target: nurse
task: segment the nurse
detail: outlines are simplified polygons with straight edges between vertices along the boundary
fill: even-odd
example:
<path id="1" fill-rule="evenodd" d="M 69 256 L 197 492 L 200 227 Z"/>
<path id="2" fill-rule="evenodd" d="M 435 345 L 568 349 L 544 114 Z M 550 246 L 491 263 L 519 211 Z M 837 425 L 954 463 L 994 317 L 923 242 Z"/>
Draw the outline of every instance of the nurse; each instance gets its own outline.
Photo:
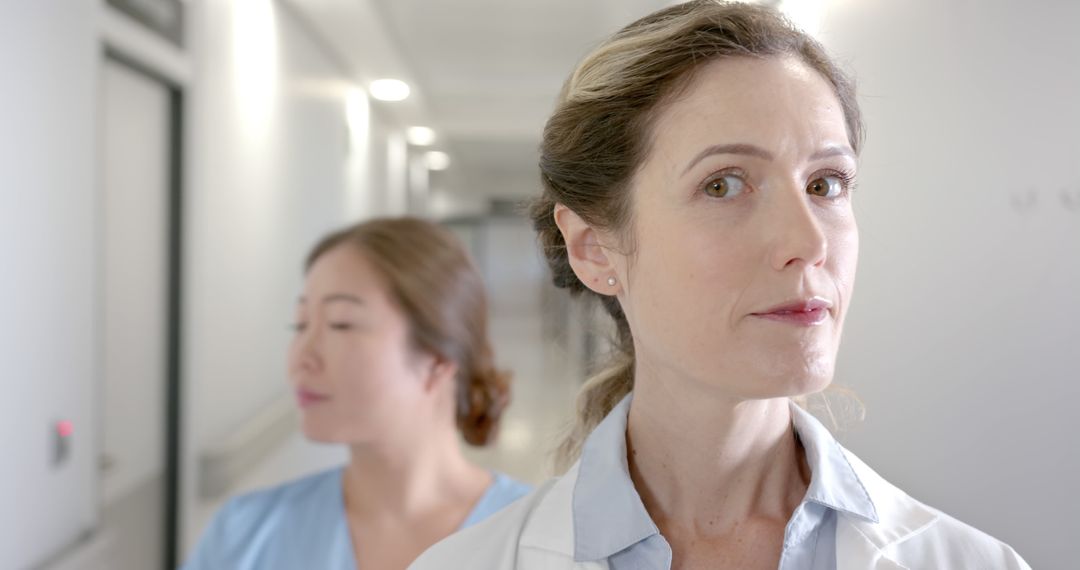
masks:
<path id="1" fill-rule="evenodd" d="M 407 218 L 373 220 L 328 235 L 307 257 L 305 286 L 296 306 L 295 331 L 288 357 L 289 374 L 302 415 L 302 430 L 310 440 L 347 445 L 351 454 L 348 465 L 230 500 L 215 517 L 185 568 L 192 570 L 313 568 L 335 570 L 404 568 L 426 548 L 456 530 L 475 524 L 529 491 L 526 485 L 468 462 L 462 454 L 458 437 L 475 446 L 493 441 L 500 416 L 510 400 L 509 375 L 495 369 L 488 331 L 485 293 L 479 275 L 458 240 L 448 230 L 428 222 Z"/>
<path id="2" fill-rule="evenodd" d="M 765 6 L 700 0 L 671 6 L 627 26 L 586 56 L 571 75 L 544 130 L 540 163 L 543 192 L 531 213 L 557 286 L 599 299 L 615 322 L 622 355 L 609 369 L 586 383 L 580 396 L 578 423 L 560 449 L 569 470 L 496 516 L 433 547 L 417 560 L 412 569 L 626 569 L 717 568 L 800 570 L 932 568 L 1028 568 L 1009 546 L 907 496 L 838 444 L 829 431 L 795 402 L 829 387 L 856 271 L 858 233 L 851 203 L 864 133 L 852 83 L 815 42 Z"/>

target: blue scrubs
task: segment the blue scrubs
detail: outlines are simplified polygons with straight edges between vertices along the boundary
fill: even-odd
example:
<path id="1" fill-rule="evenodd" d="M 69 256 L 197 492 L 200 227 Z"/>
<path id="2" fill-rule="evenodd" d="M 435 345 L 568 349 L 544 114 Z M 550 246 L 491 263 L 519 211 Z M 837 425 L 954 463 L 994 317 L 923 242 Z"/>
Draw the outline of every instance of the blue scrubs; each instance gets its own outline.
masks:
<path id="1" fill-rule="evenodd" d="M 331 570 L 357 570 L 344 509 L 342 482 L 343 468 L 339 467 L 269 489 L 248 494 L 230 500 L 217 514 L 203 536 L 195 552 L 183 567 L 184 570 L 261 570 L 311 568 Z M 495 472 L 493 482 L 465 520 L 461 528 L 473 525 L 529 492 L 531 487 Z"/>

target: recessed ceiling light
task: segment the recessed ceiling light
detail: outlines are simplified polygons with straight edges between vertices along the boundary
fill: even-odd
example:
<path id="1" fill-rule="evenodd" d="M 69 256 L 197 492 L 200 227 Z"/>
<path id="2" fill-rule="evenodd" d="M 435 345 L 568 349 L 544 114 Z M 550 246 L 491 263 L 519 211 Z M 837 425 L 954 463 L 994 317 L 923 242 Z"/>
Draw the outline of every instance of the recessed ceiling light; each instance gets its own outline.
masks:
<path id="1" fill-rule="evenodd" d="M 438 171 L 447 169 L 450 165 L 451 161 L 449 156 L 445 152 L 437 151 L 428 151 L 425 155 L 425 159 L 429 170 L 433 170 Z"/>
<path id="2" fill-rule="evenodd" d="M 422 126 L 412 126 L 407 129 L 407 139 L 410 144 L 418 146 L 428 146 L 434 143 L 436 139 L 436 135 L 434 130 L 428 127 Z"/>
<path id="3" fill-rule="evenodd" d="M 410 87 L 405 82 L 395 79 L 379 79 L 372 82 L 369 86 L 369 91 L 375 99 L 383 101 L 400 101 L 406 99 L 410 93 Z"/>

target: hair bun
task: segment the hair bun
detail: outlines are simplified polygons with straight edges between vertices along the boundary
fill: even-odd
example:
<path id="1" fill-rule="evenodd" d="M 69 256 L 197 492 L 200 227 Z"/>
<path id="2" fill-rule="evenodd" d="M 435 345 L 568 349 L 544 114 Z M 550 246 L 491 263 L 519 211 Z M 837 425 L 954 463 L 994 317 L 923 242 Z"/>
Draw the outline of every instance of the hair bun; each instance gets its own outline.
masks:
<path id="1" fill-rule="evenodd" d="M 503 412 L 509 404 L 511 397 L 511 390 L 510 386 L 511 374 L 490 368 L 476 373 L 465 384 L 459 399 L 458 426 L 466 441 L 471 445 L 482 446 L 493 442 L 497 434 L 499 423 Z"/>

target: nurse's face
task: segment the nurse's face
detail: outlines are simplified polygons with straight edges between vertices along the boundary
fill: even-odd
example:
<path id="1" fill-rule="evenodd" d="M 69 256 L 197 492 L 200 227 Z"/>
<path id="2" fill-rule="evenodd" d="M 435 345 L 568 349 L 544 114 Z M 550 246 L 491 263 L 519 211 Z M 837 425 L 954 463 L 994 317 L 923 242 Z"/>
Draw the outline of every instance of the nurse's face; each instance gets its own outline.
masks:
<path id="1" fill-rule="evenodd" d="M 372 266 L 364 254 L 351 245 L 338 245 L 317 259 L 307 274 L 303 293 L 296 307 L 296 331 L 289 352 L 289 372 L 303 416 L 303 432 L 315 441 L 357 444 L 392 441 L 417 428 L 429 418 L 433 398 L 427 382 L 434 358 L 419 353 L 410 346 L 408 320 L 394 302 L 382 277 Z"/>
<path id="2" fill-rule="evenodd" d="M 637 173 L 632 183 L 633 252 L 616 260 L 621 279 L 618 296 L 631 325 L 639 365 L 722 389 L 736 398 L 755 399 L 806 394 L 824 389 L 831 380 L 843 322 L 851 298 L 857 258 L 858 235 L 849 192 L 856 165 L 840 103 L 826 80 L 799 60 L 788 58 L 731 58 L 706 65 L 685 92 L 658 112 L 650 154 Z"/>

